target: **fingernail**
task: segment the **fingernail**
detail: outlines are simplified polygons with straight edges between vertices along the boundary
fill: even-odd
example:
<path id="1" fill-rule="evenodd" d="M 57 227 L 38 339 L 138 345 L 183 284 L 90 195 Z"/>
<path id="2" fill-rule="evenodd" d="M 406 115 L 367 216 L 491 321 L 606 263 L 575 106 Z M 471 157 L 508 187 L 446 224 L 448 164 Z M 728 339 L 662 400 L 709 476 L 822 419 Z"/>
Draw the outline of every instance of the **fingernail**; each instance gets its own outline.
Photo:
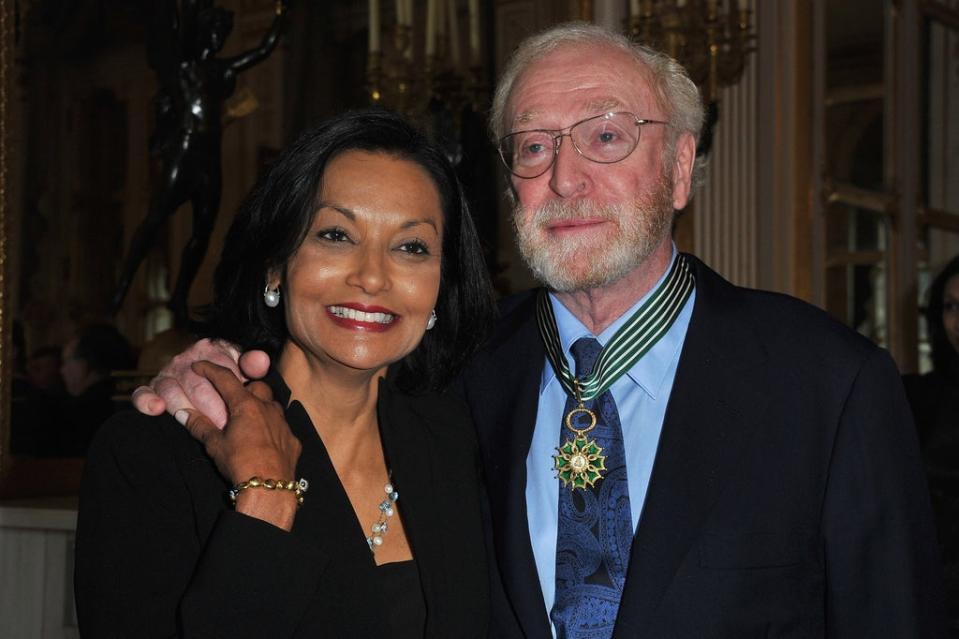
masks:
<path id="1" fill-rule="evenodd" d="M 174 412 L 174 417 L 180 424 L 185 426 L 188 419 L 189 415 L 187 411 L 183 409 Z"/>

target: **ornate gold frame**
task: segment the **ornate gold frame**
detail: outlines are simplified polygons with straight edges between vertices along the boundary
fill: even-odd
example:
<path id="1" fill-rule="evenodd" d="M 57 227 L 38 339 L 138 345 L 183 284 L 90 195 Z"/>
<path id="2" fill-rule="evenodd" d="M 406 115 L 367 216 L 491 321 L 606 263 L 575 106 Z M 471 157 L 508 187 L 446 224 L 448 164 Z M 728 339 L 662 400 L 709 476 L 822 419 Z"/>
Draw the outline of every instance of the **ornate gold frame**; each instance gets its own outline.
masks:
<path id="1" fill-rule="evenodd" d="M 7 239 L 12 219 L 9 214 L 8 162 L 9 150 L 8 145 L 10 118 L 8 110 L 8 98 L 10 94 L 13 45 L 13 0 L 0 0 L 0 474 L 7 468 L 11 391 L 12 350 L 10 338 L 12 328 L 11 289 L 11 278 Z"/>

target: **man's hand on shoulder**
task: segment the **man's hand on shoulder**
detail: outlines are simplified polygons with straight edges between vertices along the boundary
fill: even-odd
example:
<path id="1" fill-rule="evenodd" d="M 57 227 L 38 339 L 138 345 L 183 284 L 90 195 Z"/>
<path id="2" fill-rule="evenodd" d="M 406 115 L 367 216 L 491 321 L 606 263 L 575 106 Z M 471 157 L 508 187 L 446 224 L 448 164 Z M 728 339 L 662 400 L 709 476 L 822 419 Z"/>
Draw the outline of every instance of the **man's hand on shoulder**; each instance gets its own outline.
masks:
<path id="1" fill-rule="evenodd" d="M 159 415 L 165 411 L 178 418 L 186 415 L 185 411 L 193 410 L 202 413 L 217 427 L 222 428 L 227 421 L 227 409 L 222 397 L 207 379 L 193 372 L 191 366 L 194 362 L 205 360 L 229 369 L 242 381 L 259 378 L 266 374 L 270 363 L 269 356 L 263 351 L 250 351 L 241 355 L 238 349 L 231 343 L 217 340 L 203 339 L 178 355 L 152 379 L 149 386 L 142 386 L 134 391 L 132 399 L 135 408 L 142 413 L 149 415 Z"/>

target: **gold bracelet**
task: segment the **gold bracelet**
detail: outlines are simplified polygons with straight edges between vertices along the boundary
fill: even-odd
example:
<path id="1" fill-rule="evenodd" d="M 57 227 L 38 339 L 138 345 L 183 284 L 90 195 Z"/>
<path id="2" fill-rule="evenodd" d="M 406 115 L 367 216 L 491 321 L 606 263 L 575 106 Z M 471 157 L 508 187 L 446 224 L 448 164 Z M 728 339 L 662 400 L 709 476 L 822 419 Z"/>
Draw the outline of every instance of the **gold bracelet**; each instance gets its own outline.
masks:
<path id="1" fill-rule="evenodd" d="M 237 497 L 242 490 L 250 488 L 262 488 L 270 490 L 287 490 L 293 492 L 296 497 L 298 505 L 302 505 L 304 499 L 304 495 L 307 491 L 309 486 L 307 480 L 302 478 L 297 481 L 291 480 L 285 480 L 263 479 L 256 475 L 248 480 L 240 483 L 232 487 L 229 491 L 229 496 L 232 504 L 235 506 Z"/>

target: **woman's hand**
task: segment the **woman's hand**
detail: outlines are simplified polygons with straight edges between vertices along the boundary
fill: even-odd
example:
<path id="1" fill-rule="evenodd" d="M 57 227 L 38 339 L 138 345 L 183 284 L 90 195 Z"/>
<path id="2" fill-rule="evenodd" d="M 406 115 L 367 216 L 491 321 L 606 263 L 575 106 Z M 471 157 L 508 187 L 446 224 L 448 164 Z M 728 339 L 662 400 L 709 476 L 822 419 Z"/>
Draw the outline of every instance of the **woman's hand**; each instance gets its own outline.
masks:
<path id="1" fill-rule="evenodd" d="M 244 387 L 231 370 L 205 361 L 192 364 L 192 370 L 209 381 L 224 400 L 228 414 L 226 426 L 221 430 L 199 411 L 188 410 L 185 425 L 193 437 L 201 442 L 223 476 L 234 485 L 256 476 L 264 479 L 293 480 L 301 449 L 300 441 L 294 436 L 285 420 L 282 407 L 273 400 L 270 388 L 262 382 L 253 382 Z M 236 501 L 236 511 L 262 519 L 287 530 L 291 529 L 297 505 L 295 494 L 291 491 L 251 488 L 240 491 Z"/>

